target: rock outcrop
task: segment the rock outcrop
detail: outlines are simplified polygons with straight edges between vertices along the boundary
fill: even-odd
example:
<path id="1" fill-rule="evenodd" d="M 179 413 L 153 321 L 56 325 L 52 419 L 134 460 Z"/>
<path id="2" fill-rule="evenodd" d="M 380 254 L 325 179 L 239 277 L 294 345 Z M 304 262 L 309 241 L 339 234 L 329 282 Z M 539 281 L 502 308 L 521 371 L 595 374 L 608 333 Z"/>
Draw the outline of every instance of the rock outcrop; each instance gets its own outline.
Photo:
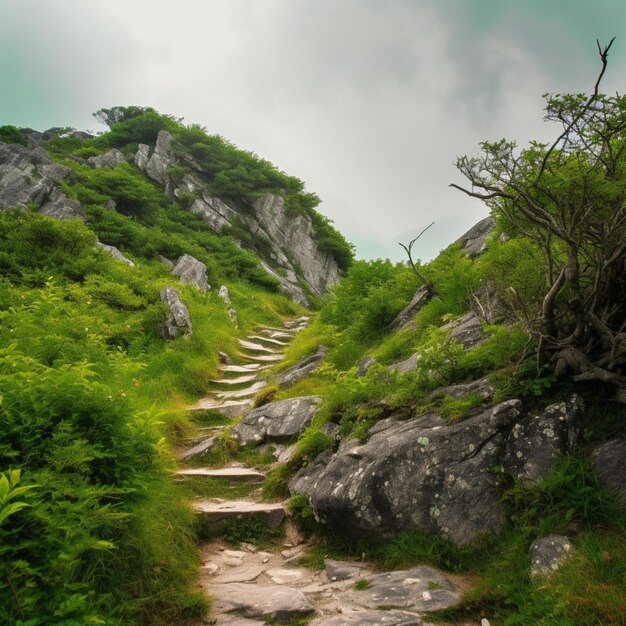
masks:
<path id="1" fill-rule="evenodd" d="M 599 481 L 602 486 L 613 492 L 621 506 L 626 506 L 626 440 L 620 439 L 613 439 L 595 447 L 591 455 L 591 459 Z"/>
<path id="2" fill-rule="evenodd" d="M 571 556 L 575 550 L 571 542 L 566 536 L 553 534 L 536 540 L 532 543 L 530 550 L 530 559 L 531 563 L 530 570 L 532 576 L 548 577 L 559 569 L 565 559 Z"/>
<path id="3" fill-rule="evenodd" d="M 175 339 L 179 334 L 188 335 L 192 333 L 192 326 L 188 311 L 184 304 L 181 301 L 177 291 L 174 287 L 168 286 L 161 289 L 160 294 L 161 299 L 168 307 L 168 316 L 162 326 L 162 334 L 165 339 Z"/>
<path id="4" fill-rule="evenodd" d="M 186 254 L 179 258 L 175 266 L 172 270 L 172 274 L 178 277 L 182 283 L 192 284 L 197 287 L 200 291 L 205 292 L 210 289 L 207 279 L 206 265 L 190 255 Z"/>
<path id="5" fill-rule="evenodd" d="M 135 164 L 151 179 L 165 188 L 166 195 L 172 199 L 181 197 L 185 194 L 192 194 L 196 197 L 190 207 L 191 211 L 197 213 L 217 232 L 229 227 L 247 231 L 250 235 L 241 245 L 252 249 L 260 258 L 264 269 L 280 283 L 281 290 L 299 304 L 308 305 L 307 290 L 317 297 L 326 292 L 329 286 L 337 282 L 340 276 L 339 268 L 332 254 L 320 248 L 316 241 L 314 225 L 308 216 L 287 214 L 283 198 L 273 194 L 265 194 L 252 205 L 243 206 L 234 201 L 215 197 L 210 191 L 199 175 L 188 173 L 175 181 L 168 172 L 170 166 L 183 165 L 195 171 L 202 170 L 192 158 L 176 154 L 172 146 L 172 135 L 167 131 L 161 130 L 154 149 L 145 144 L 140 144 L 134 159 Z"/>
<path id="6" fill-rule="evenodd" d="M 233 429 L 232 434 L 239 442 L 240 446 L 252 446 L 259 445 L 267 441 L 284 441 L 297 437 L 310 423 L 314 415 L 320 398 L 316 396 L 303 396 L 305 397 L 292 398 L 270 403 L 252 411 L 241 420 Z"/>
<path id="7" fill-rule="evenodd" d="M 87 162 L 91 167 L 100 168 L 115 169 L 118 165 L 127 161 L 126 157 L 117 149 L 113 149 L 103 154 L 88 158 Z"/>
<path id="8" fill-rule="evenodd" d="M 102 249 L 114 259 L 122 262 L 132 267 L 135 266 L 134 262 L 129 259 L 125 256 L 114 246 L 102 243 L 103 242 L 97 242 L 98 247 Z"/>
<path id="9" fill-rule="evenodd" d="M 462 546 L 481 533 L 497 533 L 505 520 L 498 501 L 496 466 L 502 467 L 514 477 L 529 481 L 541 480 L 551 470 L 558 452 L 566 452 L 574 443 L 579 432 L 577 420 L 581 407 L 579 399 L 573 398 L 570 402 L 552 405 L 536 416 L 522 415 L 520 401 L 510 400 L 488 408 L 457 423 L 449 424 L 436 414 L 429 414 L 406 421 L 398 421 L 393 416 L 377 423 L 369 432 L 370 438 L 362 444 L 352 439 L 342 443 L 336 452 L 326 451 L 298 473 L 290 484 L 290 491 L 306 495 L 321 523 L 349 533 L 358 531 L 380 535 L 413 529 L 443 536 Z"/>
<path id="10" fill-rule="evenodd" d="M 306 357 L 291 367 L 280 373 L 278 380 L 278 384 L 281 389 L 285 389 L 292 386 L 307 376 L 318 367 L 326 354 L 328 350 L 325 346 L 319 346 L 318 350 L 312 355 Z"/>
<path id="11" fill-rule="evenodd" d="M 495 226 L 495 222 L 491 216 L 489 216 L 481 220 L 454 242 L 460 244 L 463 252 L 472 258 L 484 250 L 486 239 Z"/>

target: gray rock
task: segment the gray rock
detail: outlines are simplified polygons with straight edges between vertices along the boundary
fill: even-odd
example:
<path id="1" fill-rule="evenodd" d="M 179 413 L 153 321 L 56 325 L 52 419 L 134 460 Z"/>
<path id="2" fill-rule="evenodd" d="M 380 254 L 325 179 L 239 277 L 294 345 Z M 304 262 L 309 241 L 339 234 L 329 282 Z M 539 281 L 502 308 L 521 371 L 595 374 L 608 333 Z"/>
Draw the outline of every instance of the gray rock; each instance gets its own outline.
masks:
<path id="1" fill-rule="evenodd" d="M 213 606 L 216 611 L 227 612 L 241 612 L 245 617 L 258 618 L 267 618 L 280 623 L 287 623 L 297 618 L 307 616 L 314 612 L 314 608 L 308 601 L 302 592 L 296 589 L 282 586 L 239 583 L 234 583 L 226 585 L 210 585 L 210 593 L 214 601 Z"/>
<path id="2" fill-rule="evenodd" d="M 147 176 L 159 184 L 164 185 L 168 182 L 167 168 L 175 163 L 175 157 L 173 153 L 171 145 L 172 141 L 172 134 L 165 130 L 161 130 L 158 135 L 156 145 L 151 157 L 145 166 L 145 172 Z"/>
<path id="3" fill-rule="evenodd" d="M 232 360 L 230 356 L 227 353 L 220 351 L 218 353 L 218 359 L 220 363 L 227 364 L 231 364 Z"/>
<path id="4" fill-rule="evenodd" d="M 349 532 L 356 530 L 374 533 L 379 536 L 412 529 L 443 535 L 459 545 L 467 544 L 480 532 L 496 533 L 502 526 L 504 519 L 499 507 L 496 479 L 493 469 L 498 463 L 505 443 L 507 430 L 519 417 L 520 401 L 511 400 L 497 405 L 455 424 L 448 424 L 436 415 L 428 415 L 402 422 L 387 419 L 362 445 L 353 440 L 343 443 L 335 453 L 328 450 L 320 455 L 293 478 L 289 486 L 291 492 L 306 495 L 321 523 Z"/>
<path id="5" fill-rule="evenodd" d="M 412 569 L 389 572 L 368 576 L 363 579 L 371 585 L 366 589 L 346 591 L 338 594 L 338 600 L 342 606 L 355 607 L 371 610 L 383 606 L 393 609 L 407 611 L 421 614 L 451 607 L 459 601 L 459 595 L 454 589 L 453 585 L 438 572 L 430 567 L 421 566 Z"/>
<path id="6" fill-rule="evenodd" d="M 207 281 L 206 267 L 204 263 L 200 262 L 191 255 L 185 254 L 179 258 L 171 274 L 178 276 L 181 282 L 194 285 L 201 291 L 206 292 L 210 287 Z"/>
<path id="7" fill-rule="evenodd" d="M 387 331 L 391 332 L 399 330 L 407 326 L 413 319 L 416 314 L 423 306 L 429 302 L 432 296 L 430 289 L 423 284 L 415 293 L 411 301 L 394 319 L 387 327 Z"/>
<path id="8" fill-rule="evenodd" d="M 141 171 L 145 171 L 148 163 L 150 159 L 150 146 L 145 144 L 139 144 L 137 152 L 134 159 L 135 164 Z"/>
<path id="9" fill-rule="evenodd" d="M 303 359 L 280 374 L 278 378 L 278 384 L 281 389 L 285 389 L 292 386 L 301 380 L 305 378 L 318 367 L 326 354 L 328 350 L 325 346 L 319 346 L 316 353 Z"/>
<path id="10" fill-rule="evenodd" d="M 559 569 L 564 560 L 573 554 L 574 550 L 572 543 L 567 537 L 560 535 L 554 534 L 535 540 L 530 549 L 531 575 L 534 576 L 548 577 Z"/>
<path id="11" fill-rule="evenodd" d="M 423 622 L 417 614 L 394 610 L 360 610 L 356 611 L 343 611 L 339 614 L 315 619 L 309 623 L 309 626 L 422 626 Z"/>
<path id="12" fill-rule="evenodd" d="M 591 455 L 591 459 L 600 483 L 615 494 L 619 503 L 626 507 L 626 441 L 622 439 L 615 439 L 601 444 L 594 449 Z"/>
<path id="13" fill-rule="evenodd" d="M 227 306 L 231 304 L 231 302 L 228 289 L 225 285 L 222 285 L 219 290 L 218 295 L 224 302 Z"/>
<path id="14" fill-rule="evenodd" d="M 461 317 L 457 322 L 449 336 L 450 339 L 454 339 L 460 344 L 469 349 L 475 347 L 486 340 L 487 336 L 483 330 L 481 321 L 475 313 L 471 312 Z"/>
<path id="15" fill-rule="evenodd" d="M 252 518 L 261 522 L 272 528 L 279 527 L 286 515 L 286 510 L 281 504 L 273 503 L 263 503 L 248 501 L 240 501 L 212 499 L 214 500 L 194 501 L 193 506 L 194 510 L 201 518 L 202 524 L 205 530 L 212 535 L 222 532 L 228 522 L 237 521 L 246 518 Z"/>
<path id="16" fill-rule="evenodd" d="M 457 384 L 439 388 L 435 390 L 428 395 L 427 399 L 430 400 L 446 397 L 457 399 L 470 394 L 478 395 L 484 400 L 488 400 L 492 398 L 495 390 L 486 377 L 478 380 L 465 383 Z"/>
<path id="17" fill-rule="evenodd" d="M 340 429 L 339 425 L 332 422 L 327 422 L 321 426 L 320 430 L 334 441 L 338 441 L 340 438 Z"/>
<path id="18" fill-rule="evenodd" d="M 91 157 L 87 159 L 87 164 L 97 169 L 100 168 L 115 169 L 119 164 L 127 162 L 126 157 L 118 150 L 114 148 L 106 153 L 96 156 Z"/>
<path id="19" fill-rule="evenodd" d="M 56 183 L 67 177 L 70 171 L 67 167 L 52 162 L 43 149 L 39 147 L 30 150 L 20 145 L 0 142 L 0 210 L 17 207 L 25 207 L 32 205 L 39 207 L 48 199 Z"/>
<path id="20" fill-rule="evenodd" d="M 326 577 L 332 581 L 338 580 L 336 581 L 346 580 L 350 578 L 355 578 L 360 577 L 363 570 L 364 569 L 362 565 L 354 562 L 340 561 L 329 559 L 324 559 Z"/>
<path id="21" fill-rule="evenodd" d="M 115 246 L 105 244 L 101 242 L 96 242 L 96 245 L 102 249 L 106 252 L 113 258 L 126 264 L 132 267 L 135 266 L 134 262 L 129 259 L 122 254 Z"/>
<path id="22" fill-rule="evenodd" d="M 404 374 L 413 371 L 417 370 L 417 363 L 420 357 L 419 353 L 415 353 L 404 360 L 393 363 L 388 367 L 389 372 L 394 372 L 398 374 Z"/>
<path id="23" fill-rule="evenodd" d="M 240 446 L 256 446 L 268 441 L 284 441 L 298 436 L 310 423 L 315 413 L 320 396 L 305 396 L 277 401 L 267 404 L 252 411 L 241 420 L 233 429 L 232 434 L 239 442 Z"/>
<path id="24" fill-rule="evenodd" d="M 495 226 L 495 222 L 491 216 L 489 216 L 478 222 L 455 242 L 461 245 L 462 251 L 470 257 L 474 257 L 484 250 L 486 239 Z"/>
<path id="25" fill-rule="evenodd" d="M 174 339 L 182 332 L 183 336 L 192 334 L 192 326 L 188 311 L 184 304 L 181 301 L 178 292 L 174 287 L 166 286 L 161 289 L 160 294 L 161 299 L 168 307 L 169 311 L 168 316 L 161 329 L 164 339 Z"/>
<path id="26" fill-rule="evenodd" d="M 513 426 L 501 464 L 505 472 L 523 482 L 535 482 L 545 478 L 553 468 L 559 455 L 571 451 L 575 446 L 581 433 L 583 406 L 579 397 L 573 396 L 570 401 L 550 405 L 537 415 L 524 416 Z"/>
<path id="27" fill-rule="evenodd" d="M 372 365 L 376 363 L 376 359 L 372 356 L 368 355 L 359 360 L 356 366 L 356 376 L 360 377 L 364 376 Z"/>
<path id="28" fill-rule="evenodd" d="M 204 454 L 212 449 L 216 445 L 217 441 L 217 436 L 211 436 L 202 441 L 196 445 L 180 454 L 179 457 L 180 460 L 185 461 L 195 458 Z"/>
<path id="29" fill-rule="evenodd" d="M 158 255 L 158 260 L 171 270 L 173 270 L 175 266 L 175 264 L 170 260 L 164 256 L 162 255 Z"/>
<path id="30" fill-rule="evenodd" d="M 82 208 L 79 202 L 69 198 L 59 188 L 53 188 L 45 202 L 39 207 L 39 213 L 55 219 L 79 219 L 84 220 L 85 218 Z"/>

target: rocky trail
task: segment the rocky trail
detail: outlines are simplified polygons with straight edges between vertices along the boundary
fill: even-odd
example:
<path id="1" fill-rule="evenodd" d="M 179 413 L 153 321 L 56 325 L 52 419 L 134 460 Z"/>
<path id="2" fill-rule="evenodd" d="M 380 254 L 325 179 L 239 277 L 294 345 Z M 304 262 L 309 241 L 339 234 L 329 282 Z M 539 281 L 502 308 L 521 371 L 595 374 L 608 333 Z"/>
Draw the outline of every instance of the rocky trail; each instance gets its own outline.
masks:
<path id="1" fill-rule="evenodd" d="M 262 626 L 269 623 L 306 624 L 313 626 L 399 626 L 426 625 L 425 616 L 431 611 L 451 606 L 459 600 L 460 588 L 436 570 L 422 566 L 403 571 L 379 572 L 366 562 L 343 562 L 325 559 L 325 568 L 318 571 L 305 567 L 301 564 L 310 546 L 291 522 L 286 502 L 262 502 L 260 485 L 268 468 L 256 469 L 236 462 L 219 468 L 197 466 L 203 455 L 213 448 L 224 425 L 199 429 L 200 439 L 179 454 L 181 468 L 176 472 L 176 480 L 225 481 L 248 494 L 243 498 L 198 498 L 192 503 L 196 513 L 200 516 L 207 540 L 200 546 L 201 564 L 200 586 L 212 601 L 211 614 L 204 623 L 219 626 Z M 254 417 L 258 410 L 252 411 L 252 398 L 267 385 L 266 370 L 283 358 L 282 351 L 309 320 L 306 316 L 285 322 L 282 328 L 259 327 L 248 338 L 239 340 L 240 352 L 232 358 L 223 355 L 218 378 L 211 381 L 213 391 L 190 410 L 212 409 L 235 422 L 244 415 L 239 433 L 240 442 L 264 444 L 257 431 L 247 442 L 244 421 L 263 421 L 265 417 Z M 223 536 L 233 522 L 240 523 L 247 520 L 279 531 L 281 538 L 261 547 L 245 542 L 234 545 Z M 294 413 L 311 412 L 315 407 L 307 397 L 284 401 Z M 283 434 L 293 441 L 298 433 L 286 427 Z M 284 445 L 277 451 L 286 454 Z"/>

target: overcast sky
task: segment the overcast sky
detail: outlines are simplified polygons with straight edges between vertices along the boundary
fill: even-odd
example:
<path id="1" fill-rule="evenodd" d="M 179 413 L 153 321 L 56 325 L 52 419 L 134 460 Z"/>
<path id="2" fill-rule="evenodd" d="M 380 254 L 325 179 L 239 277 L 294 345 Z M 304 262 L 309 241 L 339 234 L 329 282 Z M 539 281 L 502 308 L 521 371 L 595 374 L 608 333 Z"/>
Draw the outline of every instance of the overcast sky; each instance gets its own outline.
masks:
<path id="1" fill-rule="evenodd" d="M 323 198 L 320 208 L 356 246 L 358 257 L 403 259 L 398 242 L 407 242 L 432 220 L 436 223 L 420 243 L 416 255 L 427 260 L 488 213 L 484 206 L 448 187 L 449 182 L 463 182 L 453 166 L 458 155 L 476 153 L 481 140 L 505 137 L 524 142 L 555 137 L 555 129 L 542 122 L 542 93 L 590 91 L 600 68 L 595 40 L 606 43 L 616 35 L 603 88 L 607 93 L 622 92 L 626 67 L 626 2 L 619 0 L 250 0 L 0 0 L 0 123 L 43 130 L 56 125 L 103 131 L 91 115 L 96 109 L 118 105 L 149 106 L 203 126 L 304 180 L 308 189 Z"/>

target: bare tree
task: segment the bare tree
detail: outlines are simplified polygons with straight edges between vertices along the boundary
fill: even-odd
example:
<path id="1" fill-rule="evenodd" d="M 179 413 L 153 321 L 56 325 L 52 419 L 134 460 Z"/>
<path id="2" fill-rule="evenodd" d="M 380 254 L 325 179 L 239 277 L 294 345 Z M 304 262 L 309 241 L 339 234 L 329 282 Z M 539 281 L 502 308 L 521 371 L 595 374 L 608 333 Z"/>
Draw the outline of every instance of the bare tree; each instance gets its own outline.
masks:
<path id="1" fill-rule="evenodd" d="M 626 98 L 618 94 L 611 97 L 599 94 L 599 86 L 606 69 L 612 41 L 606 46 L 597 46 L 602 66 L 592 94 L 546 96 L 546 120 L 560 124 L 563 130 L 552 144 L 533 143 L 520 152 L 514 142 L 504 140 L 481 143 L 482 153 L 477 157 L 459 157 L 457 167 L 470 183 L 471 188 L 451 184 L 468 195 L 484 200 L 496 215 L 516 233 L 529 238 L 539 246 L 544 258 L 546 286 L 536 324 L 531 330 L 539 339 L 540 348 L 549 352 L 558 375 L 570 371 L 576 380 L 598 380 L 618 385 L 617 399 L 626 402 L 626 321 L 625 316 L 626 272 Z"/>

